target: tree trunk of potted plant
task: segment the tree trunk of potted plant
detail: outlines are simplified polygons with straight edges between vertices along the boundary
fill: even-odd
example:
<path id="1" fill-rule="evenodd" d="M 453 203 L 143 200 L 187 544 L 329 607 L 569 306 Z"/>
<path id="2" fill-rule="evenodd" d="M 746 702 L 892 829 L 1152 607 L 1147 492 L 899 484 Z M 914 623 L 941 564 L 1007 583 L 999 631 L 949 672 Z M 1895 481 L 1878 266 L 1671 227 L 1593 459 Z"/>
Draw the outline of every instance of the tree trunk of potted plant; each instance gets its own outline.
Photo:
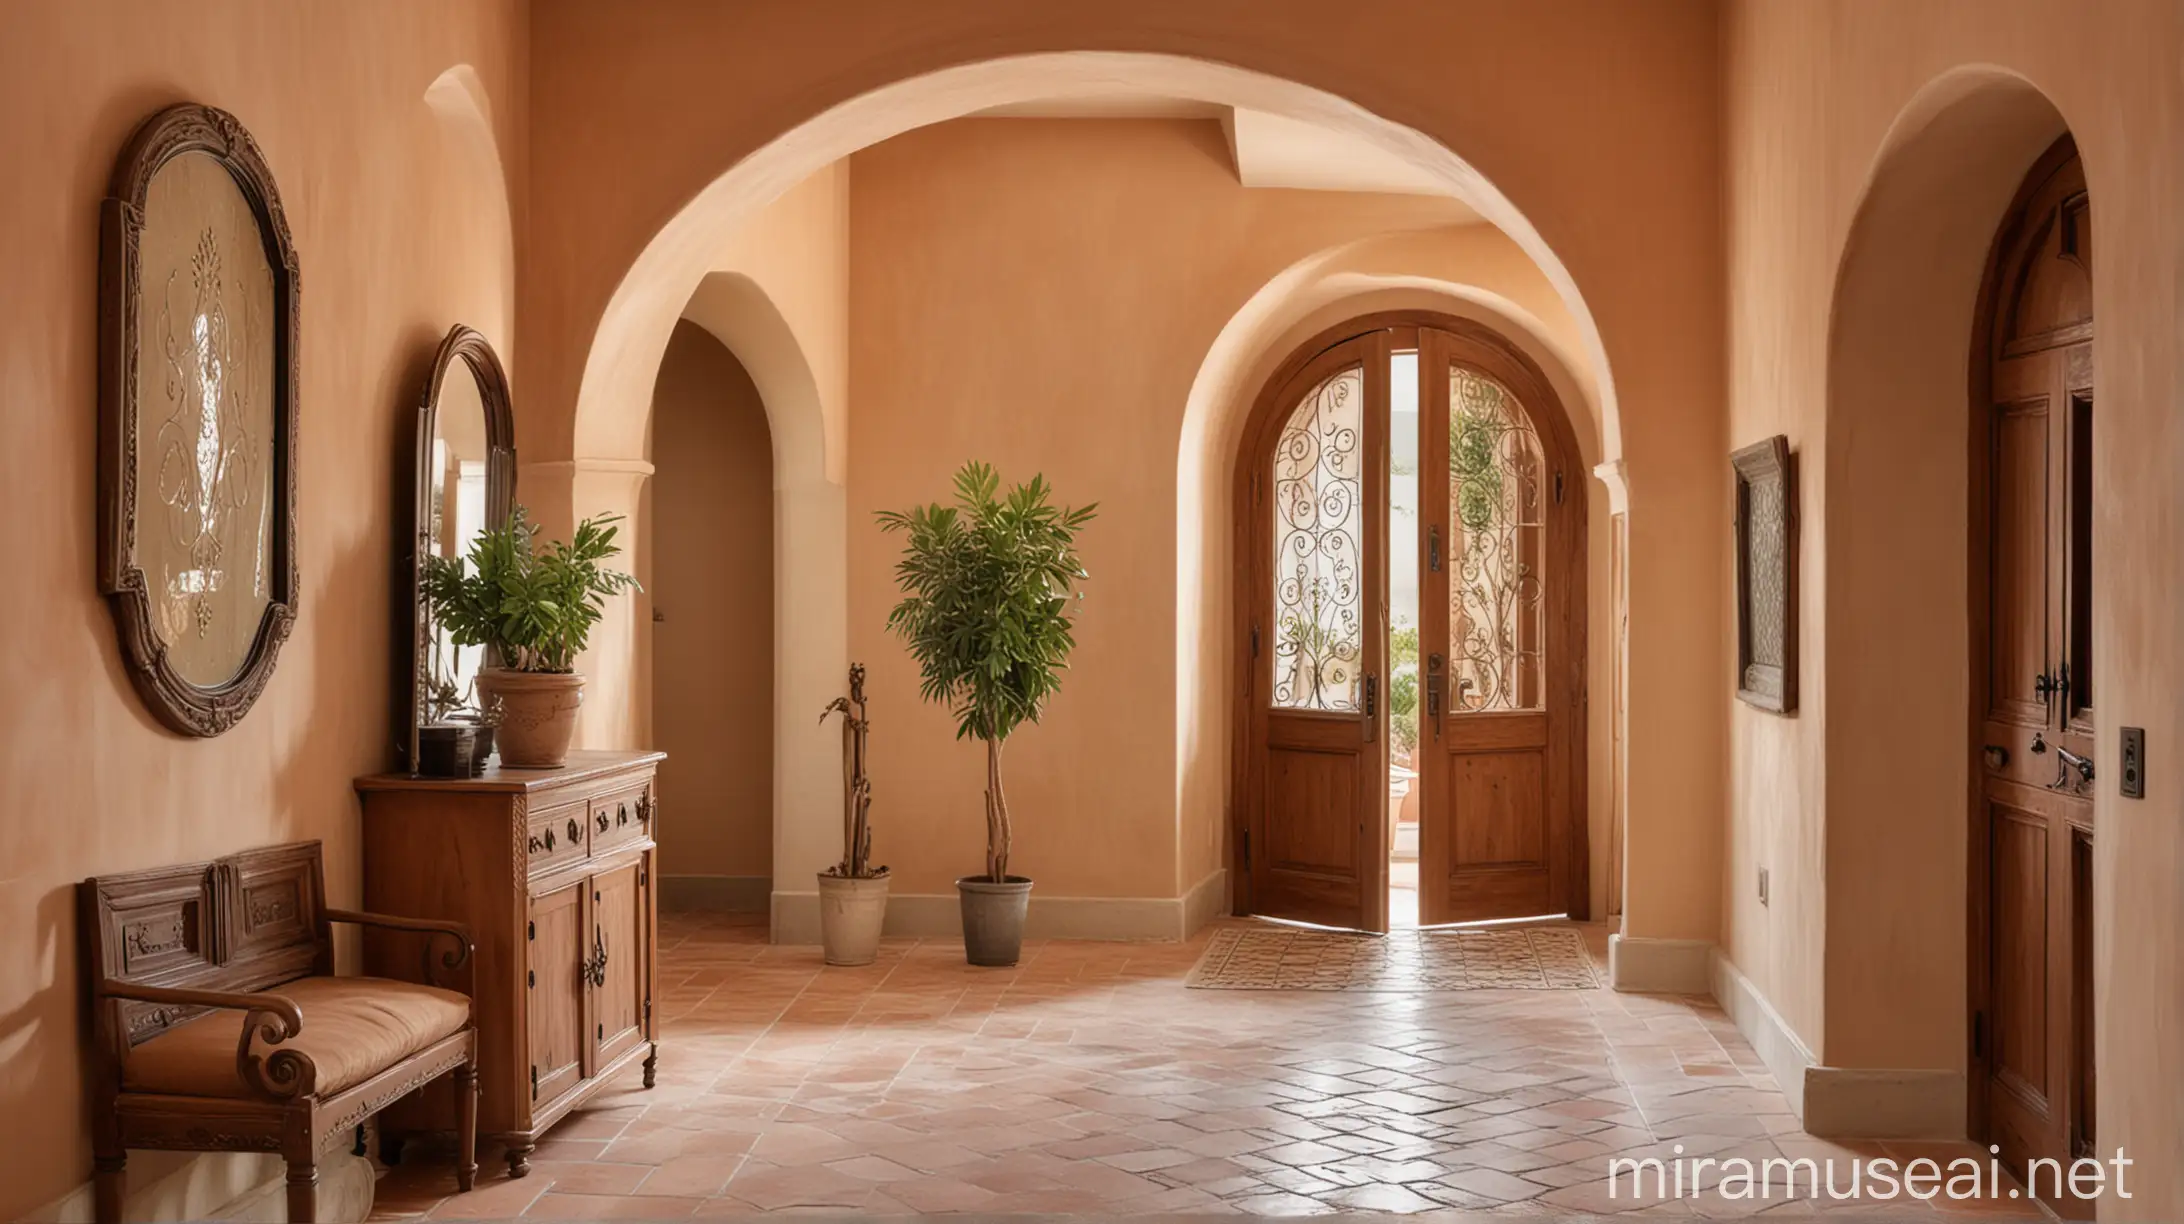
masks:
<path id="1" fill-rule="evenodd" d="M 888 868 L 870 866 L 871 832 L 869 817 L 871 786 L 866 771 L 866 750 L 869 727 L 864 690 L 865 670 L 861 664 L 852 664 L 849 674 L 850 695 L 835 699 L 821 717 L 840 712 L 844 721 L 844 856 L 839 864 L 817 875 L 824 963 L 840 966 L 861 966 L 874 962 L 883 930 L 889 883 Z"/>
<path id="2" fill-rule="evenodd" d="M 987 872 L 982 876 L 963 877 L 957 881 L 967 961 L 973 965 L 1005 967 L 1019 962 L 1032 880 L 1007 874 L 1007 867 L 1012 833 L 1001 773 L 1002 740 L 988 737 L 984 742 L 987 756 L 985 805 L 988 833 Z"/>

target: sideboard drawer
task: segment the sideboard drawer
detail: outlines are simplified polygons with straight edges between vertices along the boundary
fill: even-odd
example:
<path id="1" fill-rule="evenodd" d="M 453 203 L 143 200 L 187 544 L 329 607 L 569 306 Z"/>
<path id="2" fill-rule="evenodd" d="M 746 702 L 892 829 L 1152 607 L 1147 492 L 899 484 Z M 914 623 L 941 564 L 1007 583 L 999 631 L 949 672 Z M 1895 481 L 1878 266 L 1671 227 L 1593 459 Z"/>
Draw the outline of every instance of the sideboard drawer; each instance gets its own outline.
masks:
<path id="1" fill-rule="evenodd" d="M 588 853 L 588 833 L 585 807 L 581 804 L 562 806 L 531 814 L 527 823 L 528 873 L 537 874 L 586 857 Z"/>
<path id="2" fill-rule="evenodd" d="M 596 855 L 606 852 L 619 845 L 650 835 L 653 812 L 652 786 L 649 779 L 644 785 L 611 793 L 591 803 L 591 852 Z"/>

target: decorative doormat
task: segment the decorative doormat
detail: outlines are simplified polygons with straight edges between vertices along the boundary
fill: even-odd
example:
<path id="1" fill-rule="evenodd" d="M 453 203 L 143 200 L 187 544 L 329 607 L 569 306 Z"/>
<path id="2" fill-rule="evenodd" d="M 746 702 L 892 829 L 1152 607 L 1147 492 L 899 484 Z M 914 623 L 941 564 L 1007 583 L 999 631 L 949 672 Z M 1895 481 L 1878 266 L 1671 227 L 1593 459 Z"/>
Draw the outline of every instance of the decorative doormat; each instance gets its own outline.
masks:
<path id="1" fill-rule="evenodd" d="M 1304 929 L 1238 926 L 1217 930 L 1185 984 L 1196 989 L 1413 992 L 1491 989 L 1592 989 L 1599 983 L 1581 932 L 1567 928 L 1544 928 L 1399 931 L 1382 936 Z"/>

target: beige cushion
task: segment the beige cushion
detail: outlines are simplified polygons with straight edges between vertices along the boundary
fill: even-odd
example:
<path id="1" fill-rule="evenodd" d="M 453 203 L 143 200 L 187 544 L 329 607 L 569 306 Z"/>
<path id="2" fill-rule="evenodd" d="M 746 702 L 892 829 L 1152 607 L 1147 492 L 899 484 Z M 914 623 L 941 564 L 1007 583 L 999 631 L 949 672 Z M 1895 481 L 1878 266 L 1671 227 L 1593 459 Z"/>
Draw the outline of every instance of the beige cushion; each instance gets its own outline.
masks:
<path id="1" fill-rule="evenodd" d="M 326 1097 L 353 1086 L 468 1025 L 471 1002 L 462 994 L 427 986 L 369 977 L 309 977 L 285 983 L 270 990 L 296 1003 L 304 1021 L 299 1033 L 276 1046 L 256 1039 L 252 1051 L 263 1058 L 280 1049 L 300 1050 L 316 1065 L 316 1095 Z M 239 1078 L 236 1059 L 244 1012 L 219 1008 L 132 1048 L 123 1065 L 123 1086 L 126 1091 L 190 1096 L 236 1098 L 259 1095 Z"/>

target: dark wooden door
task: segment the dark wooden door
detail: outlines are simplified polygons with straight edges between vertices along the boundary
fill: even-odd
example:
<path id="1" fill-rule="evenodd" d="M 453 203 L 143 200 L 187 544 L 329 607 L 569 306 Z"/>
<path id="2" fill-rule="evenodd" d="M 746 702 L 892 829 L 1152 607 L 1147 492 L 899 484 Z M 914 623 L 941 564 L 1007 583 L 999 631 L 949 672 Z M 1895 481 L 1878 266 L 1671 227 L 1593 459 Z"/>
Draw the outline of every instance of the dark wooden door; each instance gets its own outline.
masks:
<path id="1" fill-rule="evenodd" d="M 1240 549 L 1245 575 L 1240 613 L 1248 644 L 1242 782 L 1246 813 L 1241 851 L 1250 878 L 1241 898 L 1250 913 L 1379 932 L 1387 927 L 1386 737 L 1384 729 L 1385 573 L 1389 342 L 1384 329 L 1348 340 L 1315 355 L 1269 389 L 1274 398 L 1245 447 L 1248 476 L 1239 482 Z"/>
<path id="2" fill-rule="evenodd" d="M 1420 639 L 1423 703 L 1417 762 L 1420 803 L 1420 919 L 1429 924 L 1584 912 L 1586 880 L 1576 869 L 1583 850 L 1572 829 L 1583 804 L 1572 762 L 1582 743 L 1584 503 L 1573 450 L 1546 383 L 1494 336 L 1419 329 Z"/>
<path id="3" fill-rule="evenodd" d="M 1982 330 L 1987 343 L 1977 431 L 1984 459 L 1974 467 L 1975 622 L 1981 629 L 1974 689 L 1978 802 L 1974 817 L 1974 1120 L 2014 1168 L 2039 1157 L 2068 1161 L 2093 1151 L 2093 1074 L 2089 952 L 2094 741 L 2090 588 L 2093 407 L 2090 221 L 2082 166 L 2066 141 L 2034 166 L 1996 243 Z"/>
<path id="4" fill-rule="evenodd" d="M 587 1059 L 592 1047 L 585 1025 L 588 994 L 585 970 L 591 951 L 590 905 L 586 881 L 581 877 L 532 898 L 527 927 L 527 1025 L 531 1058 L 529 1090 L 535 1107 L 545 1105 L 579 1084 L 588 1073 Z"/>
<path id="5" fill-rule="evenodd" d="M 594 918 L 593 981 L 594 1068 L 602 1068 L 645 1038 L 645 1011 L 650 965 L 650 908 L 647 903 L 645 863 L 634 855 L 624 864 L 596 873 L 592 878 Z"/>

